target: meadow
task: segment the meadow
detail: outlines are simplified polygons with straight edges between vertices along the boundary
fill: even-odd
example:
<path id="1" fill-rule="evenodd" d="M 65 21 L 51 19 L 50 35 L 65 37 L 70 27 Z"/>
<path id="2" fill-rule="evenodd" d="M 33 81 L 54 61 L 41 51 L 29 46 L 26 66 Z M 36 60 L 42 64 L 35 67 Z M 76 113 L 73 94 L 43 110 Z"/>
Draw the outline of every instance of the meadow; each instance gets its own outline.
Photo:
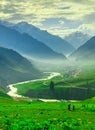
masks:
<path id="1" fill-rule="evenodd" d="M 0 130 L 94 130 L 95 128 L 95 97 L 94 99 L 95 93 L 95 89 L 94 91 L 95 85 L 95 69 L 93 65 L 81 65 L 83 66 L 77 68 L 71 67 L 66 70 L 61 72 L 61 75 L 48 80 L 45 80 L 14 85 L 18 90 L 18 94 L 19 94 L 30 97 L 32 101 L 26 99 L 25 101 L 23 98 L 14 98 L 14 101 L 13 99 L 8 97 L 1 91 L 0 102 Z M 58 102 L 41 102 L 43 101 L 39 99 L 41 98 L 52 99 L 57 99 L 60 101 Z M 50 85 L 51 81 L 54 83 L 53 89 L 54 90 L 50 89 Z M 71 107 L 69 111 L 68 107 L 69 103 Z M 75 102 L 70 102 L 70 100 L 75 101 L 73 100 L 78 100 Z"/>
<path id="2" fill-rule="evenodd" d="M 94 130 L 95 126 L 95 99 L 91 101 L 87 100 L 88 101 L 78 102 L 73 102 L 75 103 L 69 102 L 50 102 L 52 103 L 33 101 L 34 102 L 17 101 L 13 101 L 12 99 L 4 98 L 0 98 L 0 130 L 87 130 Z M 68 108 L 68 104 L 70 103 L 71 105 L 71 109 L 69 112 Z M 74 104 L 75 108 L 74 111 L 72 108 Z"/>
<path id="3" fill-rule="evenodd" d="M 66 69 L 65 67 L 64 71 L 60 71 L 61 75 L 48 80 L 43 81 L 45 80 L 33 82 L 26 83 L 13 85 L 18 89 L 18 94 L 19 94 L 33 98 L 41 98 L 58 99 L 63 99 L 70 100 L 68 99 L 75 100 L 83 100 L 95 96 L 95 68 L 94 66 L 95 64 L 84 64 L 80 66 L 71 66 Z M 54 83 L 54 90 L 53 93 L 50 89 L 50 84 L 52 80 Z"/>

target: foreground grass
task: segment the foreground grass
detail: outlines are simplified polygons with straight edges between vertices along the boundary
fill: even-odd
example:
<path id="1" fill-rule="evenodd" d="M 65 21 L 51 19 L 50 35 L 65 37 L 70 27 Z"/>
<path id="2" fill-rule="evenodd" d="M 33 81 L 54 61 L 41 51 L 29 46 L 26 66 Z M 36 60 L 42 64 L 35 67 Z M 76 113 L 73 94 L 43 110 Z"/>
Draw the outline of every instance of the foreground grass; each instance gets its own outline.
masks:
<path id="1" fill-rule="evenodd" d="M 94 103 L 89 103 L 88 99 L 87 102 L 83 102 L 71 103 L 71 108 L 74 104 L 76 110 L 72 111 L 68 111 L 68 103 L 66 102 L 47 103 L 41 102 L 30 102 L 18 101 L 14 101 L 10 99 L 6 99 L 0 98 L 0 129 L 3 130 L 87 130 L 94 130 L 95 126 L 95 107 Z"/>

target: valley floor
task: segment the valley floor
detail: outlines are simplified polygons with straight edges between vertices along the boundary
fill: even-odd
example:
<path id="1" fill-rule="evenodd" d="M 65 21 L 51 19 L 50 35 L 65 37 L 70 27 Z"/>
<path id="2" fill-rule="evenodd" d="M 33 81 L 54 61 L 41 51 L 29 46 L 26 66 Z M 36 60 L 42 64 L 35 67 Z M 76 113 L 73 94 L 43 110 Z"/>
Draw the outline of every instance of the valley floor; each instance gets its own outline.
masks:
<path id="1" fill-rule="evenodd" d="M 68 71 L 61 73 L 62 75 L 58 73 L 50 73 L 49 77 L 42 79 L 27 81 L 21 83 L 9 85 L 10 91 L 7 93 L 14 98 L 15 98 L 15 100 L 6 98 L 0 98 L 0 129 L 3 130 L 94 130 L 95 128 L 95 98 L 80 102 L 74 102 L 76 97 L 77 98 L 87 98 L 91 96 L 95 95 L 95 74 L 92 72 L 95 72 L 95 67 L 91 66 L 89 72 L 89 67 L 85 72 L 83 71 L 79 71 L 71 69 Z M 50 88 L 50 82 L 53 81 L 55 86 L 55 91 L 51 91 Z M 67 102 L 66 97 L 68 100 L 74 98 L 73 102 Z M 31 98 L 25 99 L 26 95 L 28 95 L 28 97 L 30 93 L 30 97 Z M 46 102 L 52 100 L 57 102 Z M 64 99 L 60 101 L 55 99 L 59 99 Z M 46 100 L 45 96 L 49 96 Z M 43 96 L 45 99 L 39 97 Z M 57 98 L 53 99 L 56 95 Z M 65 91 L 62 90 L 64 89 Z M 49 98 L 52 97 L 51 99 Z"/>
<path id="2" fill-rule="evenodd" d="M 11 84 L 6 87 L 9 88 L 9 92 L 7 94 L 12 97 L 17 98 L 15 97 L 19 98 L 17 97 L 22 98 L 26 98 L 23 96 L 16 93 L 18 92 L 17 88 L 13 87 L 14 85 L 18 85 L 26 83 L 34 82 L 38 81 L 42 81 L 51 79 L 57 76 L 60 76 L 62 74 L 55 72 L 46 72 L 44 73 L 49 73 L 49 76 L 47 78 L 39 79 L 31 80 L 18 83 L 14 84 Z"/>

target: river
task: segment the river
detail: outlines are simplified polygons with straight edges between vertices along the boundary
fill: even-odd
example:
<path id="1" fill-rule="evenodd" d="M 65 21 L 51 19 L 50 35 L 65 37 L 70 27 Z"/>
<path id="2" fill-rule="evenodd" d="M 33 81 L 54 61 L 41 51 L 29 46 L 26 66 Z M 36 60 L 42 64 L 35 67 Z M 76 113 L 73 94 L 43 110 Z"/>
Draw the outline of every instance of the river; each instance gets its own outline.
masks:
<path id="1" fill-rule="evenodd" d="M 61 74 L 56 72 L 45 72 L 45 73 L 50 73 L 50 75 L 47 78 L 43 78 L 43 79 L 35 79 L 35 80 L 29 80 L 29 81 L 20 82 L 15 84 L 11 84 L 6 87 L 9 88 L 9 92 L 7 93 L 10 96 L 14 98 L 25 98 L 24 96 L 17 94 L 17 91 L 18 91 L 17 88 L 13 87 L 14 85 L 17 85 L 17 84 L 24 84 L 24 83 L 35 82 L 37 81 L 49 80 L 49 79 L 52 79 L 53 77 L 56 77 L 56 76 L 61 76 Z M 54 100 L 54 101 L 57 101 L 57 100 Z M 26 97 L 27 98 L 27 97 Z"/>

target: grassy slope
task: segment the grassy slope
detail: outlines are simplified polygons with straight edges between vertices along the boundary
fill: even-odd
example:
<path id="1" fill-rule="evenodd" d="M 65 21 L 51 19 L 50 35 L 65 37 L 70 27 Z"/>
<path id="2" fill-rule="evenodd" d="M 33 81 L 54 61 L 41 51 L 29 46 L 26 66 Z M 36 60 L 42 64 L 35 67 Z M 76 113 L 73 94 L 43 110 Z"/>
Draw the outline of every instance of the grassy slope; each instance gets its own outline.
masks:
<path id="1" fill-rule="evenodd" d="M 49 130 L 88 130 L 94 130 L 95 126 L 95 104 L 88 104 L 87 102 L 71 103 L 72 106 L 75 105 L 75 111 L 68 111 L 67 107 L 68 105 L 68 103 L 61 102 L 57 103 L 51 103 L 35 102 L 29 103 L 31 102 L 19 102 L 6 99 L 0 99 L 0 129 L 4 129 L 11 130 L 9 129 L 15 130 L 22 129 L 26 130 L 28 129 L 35 130 L 33 129 L 42 130 L 42 129 L 45 130 L 46 128 Z"/>
<path id="2" fill-rule="evenodd" d="M 21 129 L 28 130 L 26 129 L 36 130 L 34 129 L 41 130 L 43 129 L 54 130 L 94 130 L 95 126 L 95 97 L 92 98 L 82 102 L 71 103 L 71 106 L 75 105 L 75 111 L 68 111 L 67 106 L 68 108 L 68 103 L 66 102 L 47 103 L 41 102 L 34 102 L 16 101 L 12 101 L 12 99 L 0 98 L 0 129 L 4 129 L 11 130 L 9 129 L 16 130 Z M 63 88 L 67 89 L 73 85 L 73 88 L 77 83 L 78 87 L 82 87 L 81 84 L 84 87 L 88 87 L 88 83 L 90 87 L 94 87 L 94 70 L 95 72 L 94 66 L 85 66 L 87 67 L 83 66 L 82 65 L 80 73 L 77 76 L 75 75 L 78 70 L 69 69 L 71 70 L 69 72 L 67 71 L 63 73 L 63 79 L 62 77 L 58 77 L 51 79 L 54 81 L 57 92 L 61 93 Z M 19 93 L 24 94 L 29 90 L 32 89 L 32 92 L 37 92 L 41 91 L 45 97 L 45 92 L 49 91 L 49 84 L 51 80 L 47 80 L 49 81 L 41 81 L 32 83 L 17 85 L 15 86 L 18 87 Z M 93 84 L 91 84 L 91 83 L 93 79 Z M 78 95 L 79 91 L 78 89 L 78 92 L 76 96 Z M 48 93 L 50 98 L 50 93 Z"/>
<path id="3" fill-rule="evenodd" d="M 34 66 L 35 65 L 32 65 L 30 61 L 29 61 L 18 53 L 16 51 L 9 49 L 1 47 L 0 48 L 0 87 L 2 87 L 2 89 L 6 90 L 7 88 L 5 87 L 9 84 L 23 81 L 37 78 L 42 76 L 41 72 L 37 70 Z"/>
<path id="4" fill-rule="evenodd" d="M 63 77 L 56 77 L 52 79 L 53 82 L 54 80 L 55 86 L 55 93 L 52 93 L 49 88 L 50 80 L 44 81 L 39 81 L 32 83 L 33 82 L 26 84 L 27 83 L 23 84 L 17 85 L 14 86 L 18 88 L 18 93 L 24 95 L 32 97 L 43 98 L 48 98 L 69 99 L 85 99 L 90 97 L 95 96 L 95 89 L 94 91 L 95 85 L 95 69 L 94 65 L 82 65 L 81 67 L 77 68 L 71 68 L 68 70 L 66 70 L 62 73 Z"/>
<path id="5" fill-rule="evenodd" d="M 0 98 L 12 98 L 10 96 L 5 93 L 1 88 L 0 90 Z"/>

